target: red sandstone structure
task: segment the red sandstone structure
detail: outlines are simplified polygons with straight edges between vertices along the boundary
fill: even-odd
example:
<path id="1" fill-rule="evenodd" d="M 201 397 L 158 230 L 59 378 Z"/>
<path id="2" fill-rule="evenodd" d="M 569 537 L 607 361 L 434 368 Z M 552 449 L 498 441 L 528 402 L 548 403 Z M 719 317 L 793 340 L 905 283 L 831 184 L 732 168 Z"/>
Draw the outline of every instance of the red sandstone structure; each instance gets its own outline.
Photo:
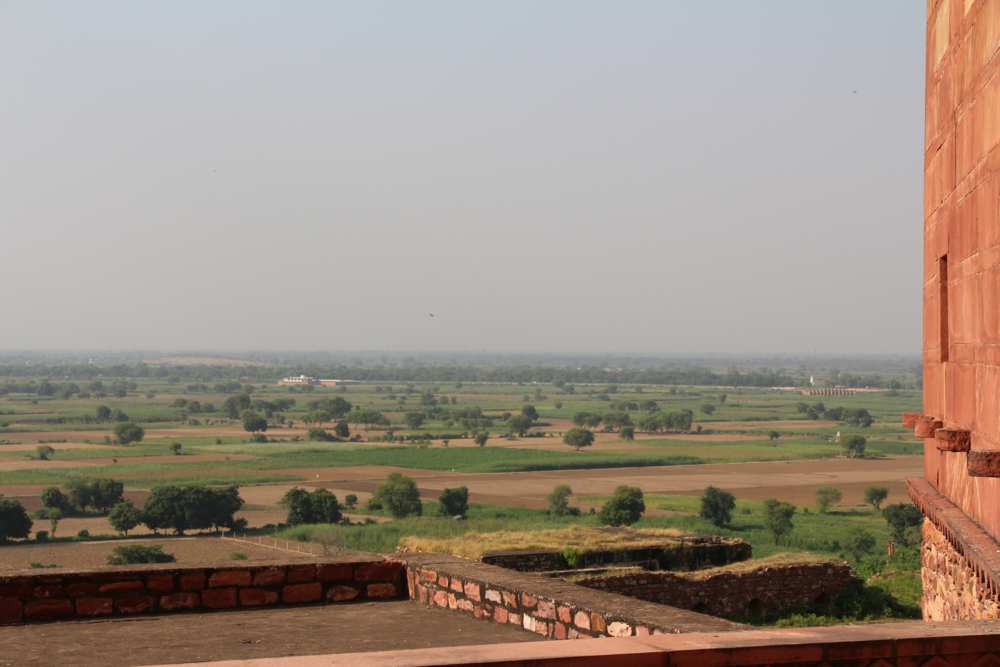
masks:
<path id="1" fill-rule="evenodd" d="M 1000 149 L 1000 3 L 981 0 L 931 0 L 928 4 L 926 64 L 925 191 L 925 231 L 923 284 L 924 374 L 923 414 L 906 417 L 925 442 L 925 478 L 909 482 L 911 496 L 926 515 L 922 556 L 924 592 L 923 611 L 926 620 L 1000 618 L 1000 453 Z"/>

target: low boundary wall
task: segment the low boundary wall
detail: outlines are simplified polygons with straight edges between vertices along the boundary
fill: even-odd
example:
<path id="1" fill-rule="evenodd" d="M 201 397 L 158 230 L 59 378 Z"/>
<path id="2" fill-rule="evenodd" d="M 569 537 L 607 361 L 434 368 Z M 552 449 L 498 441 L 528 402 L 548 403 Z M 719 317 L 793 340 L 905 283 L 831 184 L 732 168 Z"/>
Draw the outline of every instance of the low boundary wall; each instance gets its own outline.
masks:
<path id="1" fill-rule="evenodd" d="M 350 562 L 331 560 L 308 563 L 198 567 L 178 567 L 174 565 L 146 565 L 46 573 L 22 572 L 0 576 L 0 624 L 186 611 L 209 611 L 264 606 L 333 603 L 379 599 L 396 599 L 405 596 L 403 562 L 388 560 Z"/>
<path id="2" fill-rule="evenodd" d="M 515 571 L 438 554 L 412 554 L 406 556 L 407 581 L 410 597 L 428 606 L 436 606 L 470 614 L 478 619 L 514 625 L 552 639 L 568 639 L 592 637 L 621 637 L 701 631 L 727 632 L 746 627 L 723 619 L 597 590 L 592 590 L 551 577 Z"/>

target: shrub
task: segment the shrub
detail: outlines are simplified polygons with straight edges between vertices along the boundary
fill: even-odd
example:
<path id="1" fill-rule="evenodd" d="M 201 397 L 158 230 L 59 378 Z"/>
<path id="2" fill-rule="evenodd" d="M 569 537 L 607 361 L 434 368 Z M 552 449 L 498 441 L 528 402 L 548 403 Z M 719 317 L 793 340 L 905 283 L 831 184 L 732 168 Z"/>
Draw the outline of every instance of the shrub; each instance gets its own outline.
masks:
<path id="1" fill-rule="evenodd" d="M 315 441 L 336 441 L 337 437 L 331 434 L 323 428 L 311 428 L 308 432 L 308 440 Z"/>
<path id="2" fill-rule="evenodd" d="M 630 425 L 624 426 L 620 429 L 619 438 L 630 441 L 634 440 L 635 436 L 635 427 Z"/>
<path id="3" fill-rule="evenodd" d="M 138 545 L 124 545 L 115 547 L 107 559 L 107 565 L 119 565 L 175 562 L 175 557 L 171 554 L 163 552 L 163 547 L 159 546 L 136 544 Z"/>
<path id="4" fill-rule="evenodd" d="M 44 543 L 49 541 L 49 535 L 48 531 L 42 530 L 35 533 L 35 540 L 40 543 Z"/>
<path id="5" fill-rule="evenodd" d="M 475 434 L 474 439 L 475 443 L 480 447 L 484 447 L 487 443 L 490 435 L 486 432 L 480 432 Z"/>
<path id="6" fill-rule="evenodd" d="M 869 532 L 860 528 L 854 528 L 847 536 L 843 544 L 845 552 L 851 556 L 855 561 L 859 561 L 866 555 L 872 551 L 876 542 L 875 537 Z"/>
<path id="7" fill-rule="evenodd" d="M 77 533 L 77 537 L 83 539 L 90 538 L 90 534 L 88 529 L 82 529 Z"/>
<path id="8" fill-rule="evenodd" d="M 376 490 L 374 498 L 378 499 L 379 504 L 384 506 L 395 518 L 401 518 L 412 515 L 422 515 L 422 505 L 419 492 L 413 479 L 393 472 L 382 485 Z"/>
<path id="9" fill-rule="evenodd" d="M 464 486 L 454 488 L 445 488 L 439 498 L 440 508 L 440 512 L 441 516 L 460 517 L 464 518 L 468 512 L 468 488 Z"/>
<path id="10" fill-rule="evenodd" d="M 40 445 L 36 447 L 36 455 L 38 460 L 47 461 L 53 456 L 56 450 L 50 446 L 46 445 Z"/>
<path id="11" fill-rule="evenodd" d="M 248 560 L 248 556 L 245 552 L 241 552 L 237 551 L 230 554 L 230 559 L 236 561 L 243 561 Z"/>
<path id="12" fill-rule="evenodd" d="M 889 525 L 894 539 L 905 544 L 919 542 L 919 532 L 914 540 L 910 530 L 921 525 L 923 517 L 918 508 L 911 504 L 901 503 L 887 506 L 882 512 L 883 516 Z"/>
<path id="13" fill-rule="evenodd" d="M 42 492 L 41 499 L 43 506 L 48 509 L 58 509 L 64 514 L 70 514 L 75 509 L 71 499 L 57 487 L 49 487 Z"/>
<path id="14" fill-rule="evenodd" d="M 602 524 L 614 526 L 631 525 L 640 519 L 645 510 L 645 506 L 641 489 L 622 485 L 618 487 L 612 496 L 603 506 L 600 513 L 600 520 Z"/>
<path id="15" fill-rule="evenodd" d="M 181 455 L 183 447 L 182 443 L 178 442 L 171 443 L 171 450 L 174 455 Z"/>
<path id="16" fill-rule="evenodd" d="M 779 543 L 783 537 L 790 533 L 793 527 L 792 518 L 796 510 L 795 506 L 789 503 L 777 500 L 772 498 L 765 501 L 765 523 L 773 535 L 775 543 Z"/>
<path id="17" fill-rule="evenodd" d="M 712 486 L 708 486 L 701 499 L 700 517 L 711 521 L 716 527 L 722 527 L 731 524 L 732 512 L 735 508 L 735 497 L 730 493 Z"/>
<path id="18" fill-rule="evenodd" d="M 358 499 L 357 495 L 353 494 L 349 494 L 345 496 L 345 504 L 348 509 L 353 509 L 357 506 Z"/>
<path id="19" fill-rule="evenodd" d="M 842 498 L 842 494 L 840 490 L 835 487 L 829 486 L 818 487 L 815 493 L 819 512 L 823 513 L 827 513 L 830 507 L 840 502 Z"/>

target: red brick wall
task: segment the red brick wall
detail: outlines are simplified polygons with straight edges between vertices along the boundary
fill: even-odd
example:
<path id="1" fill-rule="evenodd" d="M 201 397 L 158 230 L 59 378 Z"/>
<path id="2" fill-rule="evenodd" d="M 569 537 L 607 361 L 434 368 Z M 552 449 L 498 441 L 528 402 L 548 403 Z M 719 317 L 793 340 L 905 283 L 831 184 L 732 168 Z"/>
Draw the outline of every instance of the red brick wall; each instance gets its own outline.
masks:
<path id="1" fill-rule="evenodd" d="M 222 567 L 182 568 L 171 566 L 128 566 L 88 571 L 0 576 L 0 625 L 88 617 L 121 616 L 151 612 L 208 611 L 237 608 L 314 603 L 337 603 L 357 600 L 398 598 L 404 595 L 402 562 L 394 561 L 355 562 L 327 562 L 250 566 L 228 565 Z"/>
<path id="2" fill-rule="evenodd" d="M 972 453 L 938 450 L 932 437 L 925 441 L 925 477 L 996 538 L 1000 536 L 1000 478 L 970 476 L 966 466 L 980 451 L 1000 450 L 1000 54 L 1000 0 L 928 0 L 926 72 L 924 313 L 924 414 L 942 421 L 945 427 L 970 431 Z M 947 257 L 947 279 L 942 281 L 941 258 Z"/>

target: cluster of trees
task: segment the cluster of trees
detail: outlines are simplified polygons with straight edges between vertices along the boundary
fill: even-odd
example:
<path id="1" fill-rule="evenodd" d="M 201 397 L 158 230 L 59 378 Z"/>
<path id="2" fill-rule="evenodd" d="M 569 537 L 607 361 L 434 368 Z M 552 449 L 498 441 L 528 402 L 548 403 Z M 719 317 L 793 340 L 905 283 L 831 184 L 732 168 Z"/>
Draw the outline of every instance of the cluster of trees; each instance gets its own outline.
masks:
<path id="1" fill-rule="evenodd" d="M 860 458 L 864 457 L 867 441 L 863 436 L 857 435 L 851 435 L 841 438 L 841 445 L 847 457 L 854 458 Z"/>
<path id="2" fill-rule="evenodd" d="M 235 518 L 235 513 L 241 509 L 244 503 L 236 485 L 216 488 L 199 485 L 165 485 L 154 488 L 141 510 L 128 500 L 121 501 L 110 510 L 109 521 L 114 528 L 124 534 L 141 523 L 155 532 L 162 530 L 172 530 L 180 536 L 187 530 L 221 529 L 234 529 L 244 524 Z"/>
<path id="3" fill-rule="evenodd" d="M 113 428 L 114 442 L 117 444 L 126 445 L 142 441 L 145 435 L 144 429 L 140 426 L 132 422 L 119 422 Z"/>
<path id="4" fill-rule="evenodd" d="M 340 522 L 342 518 L 341 508 L 337 496 L 324 489 L 317 489 L 311 492 L 296 487 L 288 491 L 279 503 L 288 510 L 286 522 L 290 525 L 309 524 L 316 524 L 320 523 L 331 524 Z"/>
<path id="5" fill-rule="evenodd" d="M 129 417 L 125 412 L 120 409 L 113 409 L 106 405 L 99 405 L 95 410 L 95 420 L 98 422 L 129 422 Z"/>
<path id="6" fill-rule="evenodd" d="M 642 516 L 645 511 L 643 492 L 639 488 L 623 485 L 617 487 L 612 495 L 603 505 L 597 514 L 600 522 L 605 525 L 616 526 L 627 526 L 636 523 Z M 559 517 L 577 516 L 581 514 L 579 508 L 570 506 L 570 498 L 573 492 L 569 485 L 557 485 L 548 496 L 548 514 Z"/>
<path id="7" fill-rule="evenodd" d="M 308 430 L 308 440 L 334 442 L 349 439 L 351 434 L 349 424 L 344 419 L 336 423 L 332 434 L 325 429 L 320 427 L 314 427 Z"/>
<path id="8" fill-rule="evenodd" d="M 821 401 L 811 405 L 800 401 L 796 406 L 797 412 L 810 419 L 827 419 L 846 423 L 850 425 L 866 428 L 871 426 L 874 422 L 874 418 L 868 410 L 863 408 L 852 409 L 840 407 L 827 408 Z"/>

